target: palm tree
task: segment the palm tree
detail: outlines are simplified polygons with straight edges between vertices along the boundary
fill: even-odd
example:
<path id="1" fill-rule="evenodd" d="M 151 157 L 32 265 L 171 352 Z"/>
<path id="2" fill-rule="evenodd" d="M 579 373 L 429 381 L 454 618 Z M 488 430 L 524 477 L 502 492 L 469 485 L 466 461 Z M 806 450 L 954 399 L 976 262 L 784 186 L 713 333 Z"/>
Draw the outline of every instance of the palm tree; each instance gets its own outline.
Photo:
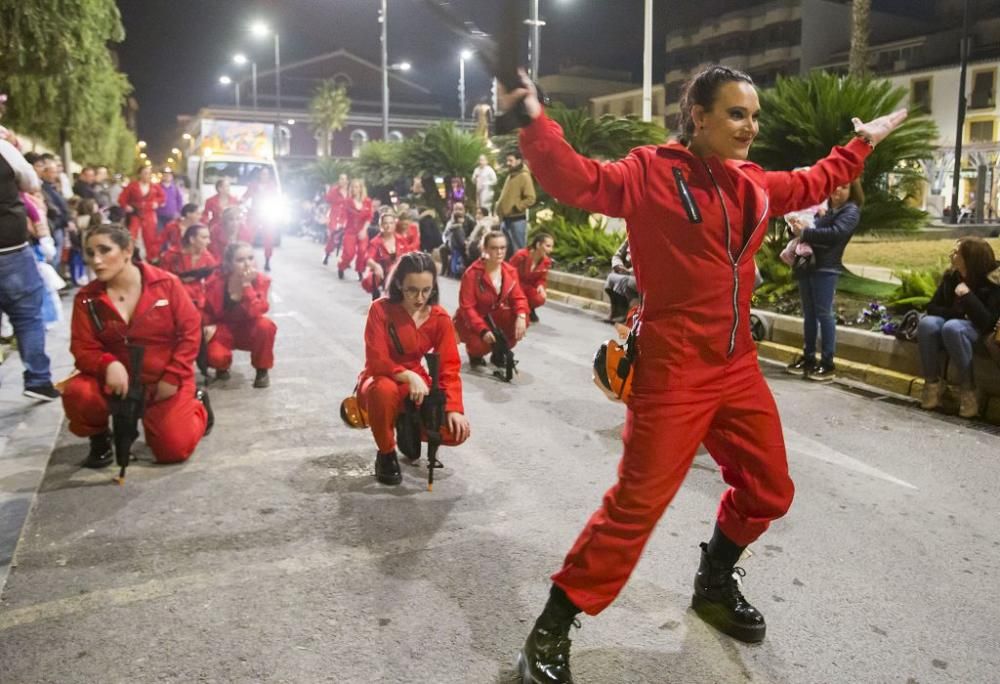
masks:
<path id="1" fill-rule="evenodd" d="M 331 134 L 342 129 L 345 123 L 350 110 L 351 101 L 346 92 L 344 86 L 336 84 L 333 80 L 324 80 L 317 87 L 309 104 L 309 110 L 311 118 L 311 128 L 320 135 L 323 142 L 323 156 L 329 156 Z"/>
<path id="2" fill-rule="evenodd" d="M 761 112 L 760 132 L 751 151 L 751 158 L 769 170 L 787 170 L 810 164 L 826 156 L 832 147 L 846 143 L 853 135 L 852 116 L 867 121 L 899 109 L 907 96 L 906 90 L 886 80 L 847 77 L 816 71 L 805 77 L 779 78 L 774 87 L 760 92 Z M 886 188 L 888 176 L 903 182 L 913 175 L 922 176 L 918 164 L 910 164 L 932 156 L 933 142 L 938 136 L 937 126 L 924 114 L 911 114 L 909 118 L 874 150 L 867 160 L 862 177 L 866 200 L 859 229 L 916 228 L 926 220 L 926 213 L 906 206 Z"/>
<path id="3" fill-rule="evenodd" d="M 867 70 L 867 66 L 869 47 L 871 0 L 852 0 L 851 19 L 852 23 L 850 52 L 849 59 L 849 75 L 855 77 L 863 77 Z"/>
<path id="4" fill-rule="evenodd" d="M 465 197 L 470 211 L 474 208 L 475 195 L 472 174 L 481 154 L 491 154 L 486 143 L 474 134 L 460 130 L 451 122 L 441 122 L 406 140 L 402 145 L 402 167 L 407 174 L 420 177 L 437 176 L 443 177 L 446 188 L 450 187 L 451 177 L 462 177 L 467 192 Z M 424 183 L 425 193 L 424 199 L 428 205 L 442 212 L 443 203 L 433 183 Z"/>

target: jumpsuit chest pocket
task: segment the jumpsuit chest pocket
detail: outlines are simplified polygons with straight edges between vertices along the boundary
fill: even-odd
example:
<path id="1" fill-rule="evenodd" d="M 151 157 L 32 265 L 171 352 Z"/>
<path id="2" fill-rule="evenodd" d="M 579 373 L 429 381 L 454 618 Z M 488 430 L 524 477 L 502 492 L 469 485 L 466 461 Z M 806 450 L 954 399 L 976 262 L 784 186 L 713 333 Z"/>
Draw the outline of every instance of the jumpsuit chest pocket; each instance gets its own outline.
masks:
<path id="1" fill-rule="evenodd" d="M 673 167 L 672 172 L 679 199 L 691 224 L 701 224 L 703 220 L 701 213 L 682 171 L 679 167 Z"/>

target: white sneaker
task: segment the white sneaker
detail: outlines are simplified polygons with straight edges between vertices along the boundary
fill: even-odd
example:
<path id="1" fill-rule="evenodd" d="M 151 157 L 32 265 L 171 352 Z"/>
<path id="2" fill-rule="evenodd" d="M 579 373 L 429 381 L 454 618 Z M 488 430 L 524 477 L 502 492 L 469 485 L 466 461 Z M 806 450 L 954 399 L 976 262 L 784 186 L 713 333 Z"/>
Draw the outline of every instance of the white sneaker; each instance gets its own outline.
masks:
<path id="1" fill-rule="evenodd" d="M 921 398 L 921 408 L 925 410 L 934 410 L 940 407 L 946 384 L 942 381 L 925 381 Z"/>
<path id="2" fill-rule="evenodd" d="M 980 411 L 977 393 L 975 389 L 962 389 L 960 392 L 960 401 L 959 416 L 965 418 L 973 418 L 978 416 Z"/>

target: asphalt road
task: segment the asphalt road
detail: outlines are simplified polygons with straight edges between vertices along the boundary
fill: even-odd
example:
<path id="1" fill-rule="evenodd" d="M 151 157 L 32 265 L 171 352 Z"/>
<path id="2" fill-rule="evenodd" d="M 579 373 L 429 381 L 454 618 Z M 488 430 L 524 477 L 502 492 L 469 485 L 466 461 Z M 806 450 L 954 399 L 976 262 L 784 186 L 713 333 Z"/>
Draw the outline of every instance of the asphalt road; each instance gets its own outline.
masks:
<path id="1" fill-rule="evenodd" d="M 511 682 L 514 656 L 547 595 L 548 579 L 614 477 L 624 410 L 606 400 L 590 382 L 589 358 L 610 329 L 592 318 L 547 307 L 519 350 L 522 374 L 509 387 L 479 372 L 464 373 L 466 405 L 474 436 L 460 449 L 444 449 L 434 492 L 426 492 L 424 470 L 406 466 L 402 487 L 385 488 L 370 476 L 375 447 L 368 433 L 343 427 L 337 411 L 361 367 L 366 293 L 320 265 L 320 246 L 289 238 L 275 258 L 273 315 L 280 328 L 271 388 L 254 391 L 248 355 L 238 354 L 231 381 L 211 386 L 217 426 L 186 465 L 155 467 L 144 444 L 124 488 L 109 484 L 112 473 L 78 470 L 88 445 L 62 429 L 24 530 L 0 604 L 0 683 L 33 682 Z M 783 416 L 797 496 L 791 512 L 750 548 L 744 590 L 768 619 L 768 639 L 749 647 L 712 632 L 688 608 L 699 543 L 708 537 L 723 484 L 711 456 L 700 455 L 618 602 L 574 633 L 573 668 L 580 683 L 861 683 L 996 682 L 1000 676 L 1000 608 L 996 587 L 1000 542 L 997 490 L 1000 440 L 992 434 L 897 403 L 796 379 L 766 369 Z M 445 306 L 454 307 L 458 287 L 445 280 Z"/>

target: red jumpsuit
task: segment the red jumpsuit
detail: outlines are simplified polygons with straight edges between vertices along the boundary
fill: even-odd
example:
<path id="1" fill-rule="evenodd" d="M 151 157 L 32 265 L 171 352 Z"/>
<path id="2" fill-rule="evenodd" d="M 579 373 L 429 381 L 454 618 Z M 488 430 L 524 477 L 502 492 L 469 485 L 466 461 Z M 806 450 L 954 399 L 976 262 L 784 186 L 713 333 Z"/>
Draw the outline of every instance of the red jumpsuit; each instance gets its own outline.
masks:
<path id="1" fill-rule="evenodd" d="M 546 255 L 537 266 L 533 268 L 533 258 L 528 248 L 522 248 L 515 253 L 509 262 L 517 271 L 521 288 L 525 295 L 532 310 L 537 309 L 546 303 L 546 297 L 544 290 L 547 284 L 548 274 L 552 264 L 552 259 Z"/>
<path id="2" fill-rule="evenodd" d="M 377 235 L 369 244 L 366 254 L 366 262 L 372 260 L 379 264 L 383 270 L 384 276 L 381 280 L 371 269 L 366 268 L 361 283 L 364 290 L 370 293 L 376 289 L 383 287 L 384 280 L 389 278 L 392 268 L 400 257 L 409 251 L 408 245 L 397 235 L 395 239 L 394 251 L 390 252 L 381 235 Z"/>
<path id="3" fill-rule="evenodd" d="M 419 224 L 409 221 L 405 221 L 401 224 L 406 228 L 401 232 L 397 232 L 397 239 L 405 241 L 406 245 L 406 251 L 420 251 L 420 241 Z"/>
<path id="4" fill-rule="evenodd" d="M 467 353 L 473 357 L 482 357 L 492 352 L 492 346 L 483 341 L 482 334 L 489 330 L 485 317 L 491 315 L 496 325 L 505 335 L 511 348 L 517 344 L 515 333 L 516 319 L 519 314 L 529 314 L 528 302 L 520 288 L 516 270 L 508 262 L 501 263 L 502 278 L 501 293 L 497 292 L 485 268 L 485 262 L 480 258 L 466 270 L 461 281 L 458 310 L 455 315 L 455 328 L 460 339 L 466 346 Z"/>
<path id="5" fill-rule="evenodd" d="M 150 183 L 144 196 L 138 180 L 129 183 L 123 190 L 119 196 L 118 204 L 125 210 L 132 209 L 128 216 L 128 227 L 133 240 L 137 239 L 141 231 L 146 258 L 157 259 L 160 253 L 160 238 L 155 210 L 165 202 L 165 194 L 161 186 L 155 183 Z"/>
<path id="6" fill-rule="evenodd" d="M 179 250 L 183 247 L 181 246 L 182 233 L 179 220 L 175 219 L 166 223 L 163 228 L 160 238 L 159 258 L 162 260 L 170 252 Z"/>
<path id="7" fill-rule="evenodd" d="M 206 286 L 207 278 L 182 277 L 184 273 L 207 268 L 214 268 L 218 266 L 218 261 L 209 251 L 205 251 L 201 256 L 197 264 L 193 263 L 193 255 L 178 249 L 167 252 L 161 260 L 161 264 L 164 269 L 178 276 L 181 280 L 183 286 L 191 298 L 192 302 L 200 313 L 204 310 L 206 301 Z"/>
<path id="8" fill-rule="evenodd" d="M 140 377 L 147 390 L 147 401 L 143 423 L 145 439 L 158 462 L 168 463 L 186 460 L 193 452 L 204 433 L 207 420 L 206 408 L 196 399 L 193 365 L 200 343 L 200 316 L 178 279 L 170 273 L 145 263 L 141 263 L 143 290 L 130 322 L 126 324 L 106 293 L 106 284 L 96 280 L 82 288 L 75 297 L 71 328 L 71 350 L 79 373 L 68 381 L 61 395 L 71 432 L 84 438 L 109 430 L 108 394 L 104 386 L 107 366 L 116 361 L 123 363 L 131 376 L 134 370 L 129 365 L 127 343 L 145 346 L 145 355 Z M 161 380 L 178 387 L 178 391 L 167 400 L 153 401 L 157 383 Z"/>
<path id="9" fill-rule="evenodd" d="M 355 270 L 360 274 L 364 271 L 368 240 L 366 234 L 359 238 L 359 232 L 366 230 L 373 213 L 371 201 L 368 197 L 364 199 L 359 209 L 354 200 L 349 198 L 345 206 L 345 224 L 341 255 L 338 265 L 338 270 L 345 271 L 353 261 Z"/>
<path id="10" fill-rule="evenodd" d="M 269 309 L 268 295 L 271 279 L 259 272 L 252 283 L 244 288 L 241 299 L 237 302 L 230 301 L 227 290 L 228 274 L 218 271 L 205 284 L 206 297 L 204 312 L 204 325 L 216 325 L 216 331 L 207 344 L 208 365 L 217 370 L 228 370 L 232 363 L 232 353 L 234 349 L 249 351 L 251 355 L 251 365 L 258 370 L 272 369 L 274 361 L 273 350 L 277 327 L 273 321 L 264 315 Z"/>
<path id="11" fill-rule="evenodd" d="M 368 413 L 369 424 L 380 453 L 388 453 L 396 449 L 395 421 L 409 392 L 409 385 L 396 380 L 394 375 L 405 370 L 416 371 L 430 387 L 430 379 L 422 363 L 424 354 L 433 350 L 439 354 L 439 385 L 445 395 L 445 412 L 464 413 L 458 349 L 451 320 L 445 309 L 437 305 L 432 306 L 429 318 L 418 328 L 402 304 L 392 303 L 384 297 L 373 302 L 369 310 L 365 331 L 366 364 L 358 380 L 360 407 Z M 460 444 L 445 425 L 442 430 L 442 444 L 449 446 Z"/>
<path id="12" fill-rule="evenodd" d="M 247 219 L 247 225 L 253 241 L 259 236 L 264 251 L 265 261 L 269 262 L 273 254 L 274 237 L 277 226 L 268 221 L 261 203 L 274 199 L 278 199 L 280 195 L 277 184 L 272 181 L 266 185 L 257 181 L 252 181 L 240 201 L 244 204 L 248 204 L 250 208 Z"/>
<path id="13" fill-rule="evenodd" d="M 203 212 L 203 223 L 213 229 L 217 226 L 221 226 L 223 213 L 227 208 L 240 206 L 240 202 L 234 195 L 228 195 L 228 202 L 223 206 L 220 195 L 216 194 L 208 199 L 205 204 Z"/>
<path id="14" fill-rule="evenodd" d="M 754 163 L 697 157 L 677 143 L 637 148 L 620 162 L 602 163 L 581 157 L 564 141 L 559 125 L 544 115 L 522 130 L 519 143 L 539 184 L 561 202 L 626 220 L 638 287 L 644 296 L 635 375 L 623 433 L 624 453 L 618 469 L 618 482 L 609 490 L 552 580 L 587 614 L 597 614 L 613 601 L 630 575 L 653 528 L 679 488 L 701 442 L 710 450 L 730 488 L 722 495 L 717 524 L 728 538 L 742 547 L 752 542 L 789 509 L 795 488 L 789 476 L 781 426 L 774 400 L 759 368 L 748 322 L 755 269 L 753 256 L 763 242 L 769 218 L 815 204 L 860 174 L 870 146 L 858 139 L 836 149 L 806 172 L 766 172 Z"/>
<path id="15" fill-rule="evenodd" d="M 333 186 L 325 196 L 325 200 L 330 208 L 328 222 L 328 237 L 324 252 L 328 255 L 335 251 L 339 232 L 343 231 L 346 221 L 346 210 L 348 199 L 339 186 Z"/>

